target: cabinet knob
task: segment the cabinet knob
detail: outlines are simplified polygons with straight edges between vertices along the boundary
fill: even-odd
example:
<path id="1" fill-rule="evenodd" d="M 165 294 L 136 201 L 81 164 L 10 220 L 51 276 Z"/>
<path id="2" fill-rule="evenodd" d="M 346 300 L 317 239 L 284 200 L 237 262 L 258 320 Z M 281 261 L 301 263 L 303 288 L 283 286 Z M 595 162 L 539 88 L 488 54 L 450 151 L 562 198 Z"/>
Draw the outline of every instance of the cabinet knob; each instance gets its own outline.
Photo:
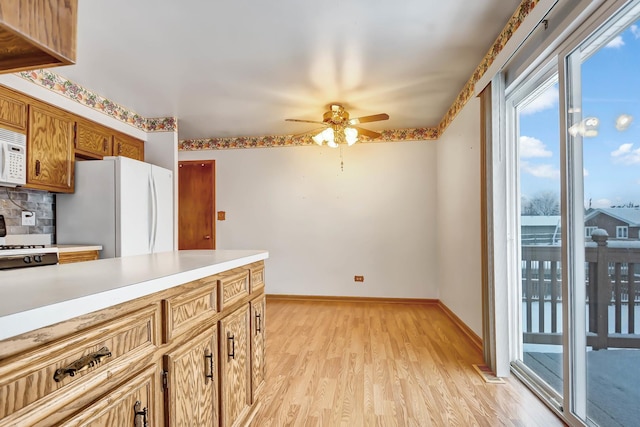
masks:
<path id="1" fill-rule="evenodd" d="M 122 144 L 120 143 L 118 143 L 118 148 L 117 153 L 119 156 L 122 152 Z"/>
<path id="2" fill-rule="evenodd" d="M 104 138 L 103 141 L 103 151 L 106 152 L 107 152 L 108 146 L 107 138 Z"/>
<path id="3" fill-rule="evenodd" d="M 134 405 L 134 426 L 137 427 L 148 427 L 148 423 L 147 418 L 148 414 L 148 410 L 146 407 L 141 409 L 140 408 L 142 404 L 140 401 L 136 401 Z M 138 417 L 142 417 L 142 424 L 140 424 L 140 418 Z"/>
<path id="4" fill-rule="evenodd" d="M 256 321 L 256 334 L 260 333 L 261 331 L 261 317 L 260 313 L 256 313 L 255 315 Z"/>
<path id="5" fill-rule="evenodd" d="M 208 359 L 209 365 L 209 374 L 205 374 L 205 377 L 213 382 L 214 378 L 214 369 L 213 354 L 208 354 L 210 355 L 205 355 L 205 359 Z"/>
<path id="6" fill-rule="evenodd" d="M 228 357 L 232 359 L 235 359 L 235 336 L 233 335 L 228 334 L 227 338 L 231 343 L 231 350 L 228 354 Z"/>

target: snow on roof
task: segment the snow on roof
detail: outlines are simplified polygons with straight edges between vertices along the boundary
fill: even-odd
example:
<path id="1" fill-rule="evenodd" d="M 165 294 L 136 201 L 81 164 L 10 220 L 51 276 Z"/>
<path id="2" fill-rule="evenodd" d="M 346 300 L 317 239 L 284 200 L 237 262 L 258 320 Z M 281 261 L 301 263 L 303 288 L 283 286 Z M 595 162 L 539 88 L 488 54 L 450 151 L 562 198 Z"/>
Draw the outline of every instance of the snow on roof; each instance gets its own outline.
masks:
<path id="1" fill-rule="evenodd" d="M 593 218 L 599 214 L 605 214 L 624 222 L 628 223 L 631 226 L 640 226 L 640 208 L 599 208 L 595 209 L 585 216 L 585 221 Z"/>

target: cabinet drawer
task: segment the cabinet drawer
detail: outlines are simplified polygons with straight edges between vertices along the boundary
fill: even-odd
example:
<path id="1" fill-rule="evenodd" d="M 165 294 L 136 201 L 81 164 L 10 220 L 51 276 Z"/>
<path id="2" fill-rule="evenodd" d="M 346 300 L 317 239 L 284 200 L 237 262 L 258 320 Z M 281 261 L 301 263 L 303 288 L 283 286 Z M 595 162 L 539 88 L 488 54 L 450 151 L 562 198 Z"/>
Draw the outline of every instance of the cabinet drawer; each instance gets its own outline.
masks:
<path id="1" fill-rule="evenodd" d="M 255 292 L 264 288 L 264 265 L 262 265 L 250 268 L 250 283 L 251 293 Z"/>
<path id="2" fill-rule="evenodd" d="M 129 375 L 131 370 L 154 351 L 158 343 L 159 304 L 155 304 L 135 312 L 7 359 L 0 361 L 0 394 L 2 401 L 0 408 L 0 425 L 32 425 L 46 418 L 46 424 L 54 423 L 79 407 L 87 404 L 91 390 Z"/>
<path id="3" fill-rule="evenodd" d="M 204 322 L 217 312 L 217 304 L 218 282 L 213 278 L 204 278 L 191 283 L 197 286 L 197 288 L 163 300 L 164 326 L 164 343 L 169 342 L 172 338 L 185 332 Z"/>
<path id="4" fill-rule="evenodd" d="M 219 276 L 219 290 L 220 294 L 219 301 L 220 304 L 219 309 L 221 311 L 249 295 L 249 270 L 243 269 L 236 269 L 228 271 L 230 273 Z"/>

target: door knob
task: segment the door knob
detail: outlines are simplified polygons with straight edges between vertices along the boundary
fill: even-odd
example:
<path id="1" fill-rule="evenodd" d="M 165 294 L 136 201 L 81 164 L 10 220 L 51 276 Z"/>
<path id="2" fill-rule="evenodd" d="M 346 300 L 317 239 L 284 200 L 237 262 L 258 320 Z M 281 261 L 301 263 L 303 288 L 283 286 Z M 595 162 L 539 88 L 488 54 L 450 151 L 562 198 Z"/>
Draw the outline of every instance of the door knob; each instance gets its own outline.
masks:
<path id="1" fill-rule="evenodd" d="M 211 236 L 210 235 L 206 235 L 205 234 L 204 239 L 209 240 L 211 239 Z"/>

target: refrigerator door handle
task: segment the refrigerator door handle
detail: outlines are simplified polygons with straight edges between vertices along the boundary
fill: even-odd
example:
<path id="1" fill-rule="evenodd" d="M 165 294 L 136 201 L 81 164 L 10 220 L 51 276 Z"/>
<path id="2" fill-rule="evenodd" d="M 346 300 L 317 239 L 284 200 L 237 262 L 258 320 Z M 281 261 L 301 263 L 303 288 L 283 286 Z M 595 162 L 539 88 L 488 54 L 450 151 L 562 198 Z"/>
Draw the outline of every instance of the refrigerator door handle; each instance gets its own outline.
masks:
<path id="1" fill-rule="evenodd" d="M 155 252 L 156 243 L 158 231 L 158 195 L 156 182 L 152 173 L 152 178 L 153 200 L 153 232 L 152 249 L 152 253 Z"/>
<path id="2" fill-rule="evenodd" d="M 154 231 L 155 204 L 154 198 L 153 185 L 153 178 L 150 172 L 148 178 L 149 203 L 148 210 L 149 221 L 148 222 L 149 230 L 148 234 L 149 238 L 148 243 L 148 247 L 149 253 L 153 253 Z"/>

